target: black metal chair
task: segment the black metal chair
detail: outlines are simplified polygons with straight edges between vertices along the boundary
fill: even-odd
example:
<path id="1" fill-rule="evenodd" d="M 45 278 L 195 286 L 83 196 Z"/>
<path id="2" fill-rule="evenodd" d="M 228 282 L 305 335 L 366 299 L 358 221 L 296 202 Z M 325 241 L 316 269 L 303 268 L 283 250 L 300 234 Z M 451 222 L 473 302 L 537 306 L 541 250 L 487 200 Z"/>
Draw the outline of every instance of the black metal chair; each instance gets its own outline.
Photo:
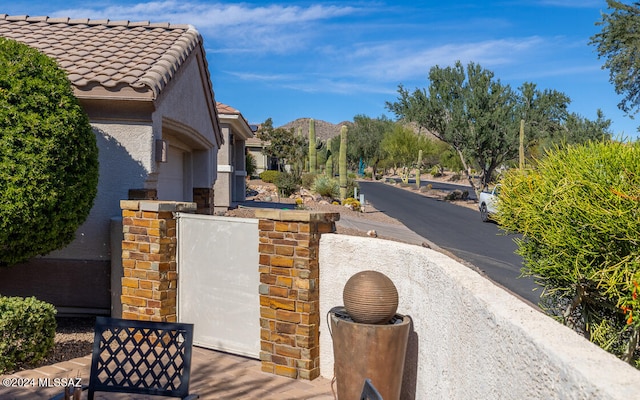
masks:
<path id="1" fill-rule="evenodd" d="M 81 390 L 88 390 L 88 399 L 93 400 L 95 392 L 114 392 L 176 397 L 186 400 L 199 399 L 198 395 L 189 393 L 189 385 L 193 337 L 193 324 L 143 321 L 97 317 L 95 328 L 89 384 Z M 65 394 L 56 397 L 53 399 L 64 399 Z"/>
<path id="2" fill-rule="evenodd" d="M 364 383 L 362 392 L 360 398 L 360 400 L 383 400 L 382 396 L 380 394 L 377 390 L 372 383 L 370 379 L 366 378 Z"/>

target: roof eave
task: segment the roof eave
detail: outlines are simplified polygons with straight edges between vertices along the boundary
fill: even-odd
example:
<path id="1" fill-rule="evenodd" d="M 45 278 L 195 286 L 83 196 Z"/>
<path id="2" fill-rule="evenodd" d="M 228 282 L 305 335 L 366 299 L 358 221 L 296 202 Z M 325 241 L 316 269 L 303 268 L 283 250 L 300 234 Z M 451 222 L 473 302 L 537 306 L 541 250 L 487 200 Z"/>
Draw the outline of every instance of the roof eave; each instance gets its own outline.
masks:
<path id="1" fill-rule="evenodd" d="M 224 140 L 217 111 L 215 97 L 205 51 L 203 45 L 203 38 L 192 26 L 191 29 L 196 32 L 199 38 L 197 48 L 200 54 L 196 54 L 201 77 L 203 80 L 203 85 L 206 98 L 207 106 L 209 110 L 209 116 L 211 120 L 215 135 L 216 143 L 219 149 L 224 144 Z"/>
<path id="2" fill-rule="evenodd" d="M 235 134 L 242 139 L 245 140 L 254 136 L 254 134 L 250 126 L 241 114 L 219 114 L 220 122 L 223 123 L 227 123 L 232 126 L 234 133 Z"/>

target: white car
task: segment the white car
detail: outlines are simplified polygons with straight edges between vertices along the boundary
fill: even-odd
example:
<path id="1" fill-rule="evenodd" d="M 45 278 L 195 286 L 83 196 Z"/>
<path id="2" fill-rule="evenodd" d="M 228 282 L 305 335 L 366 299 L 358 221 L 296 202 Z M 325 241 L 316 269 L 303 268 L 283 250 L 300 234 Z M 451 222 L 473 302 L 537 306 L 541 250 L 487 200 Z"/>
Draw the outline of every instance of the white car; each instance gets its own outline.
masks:
<path id="1" fill-rule="evenodd" d="M 490 220 L 492 215 L 496 213 L 497 209 L 496 207 L 501 185 L 497 184 L 491 191 L 484 191 L 480 193 L 479 198 L 479 209 L 482 221 L 486 222 Z"/>

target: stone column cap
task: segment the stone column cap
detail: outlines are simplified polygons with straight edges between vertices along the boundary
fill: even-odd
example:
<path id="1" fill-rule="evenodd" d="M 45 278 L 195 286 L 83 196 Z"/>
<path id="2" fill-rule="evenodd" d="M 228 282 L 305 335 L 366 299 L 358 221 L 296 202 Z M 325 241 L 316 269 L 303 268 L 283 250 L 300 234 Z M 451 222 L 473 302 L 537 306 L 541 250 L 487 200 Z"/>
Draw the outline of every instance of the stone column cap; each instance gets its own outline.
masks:
<path id="1" fill-rule="evenodd" d="M 120 208 L 124 210 L 138 211 L 161 212 L 196 212 L 197 208 L 197 204 L 193 202 L 163 201 L 147 200 L 120 200 Z"/>
<path id="2" fill-rule="evenodd" d="M 255 209 L 255 217 L 259 219 L 266 219 L 279 221 L 296 222 L 334 222 L 340 220 L 340 213 L 299 210 L 262 209 Z"/>

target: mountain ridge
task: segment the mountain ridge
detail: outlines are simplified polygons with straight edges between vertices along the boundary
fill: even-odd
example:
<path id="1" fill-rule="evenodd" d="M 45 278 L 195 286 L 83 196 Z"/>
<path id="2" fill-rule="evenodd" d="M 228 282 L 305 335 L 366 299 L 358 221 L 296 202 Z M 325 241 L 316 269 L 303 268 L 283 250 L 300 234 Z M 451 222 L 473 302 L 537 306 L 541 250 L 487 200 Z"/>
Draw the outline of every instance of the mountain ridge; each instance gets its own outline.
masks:
<path id="1" fill-rule="evenodd" d="M 314 119 L 315 123 L 315 128 L 316 138 L 320 140 L 325 141 L 339 135 L 340 133 L 341 126 L 345 125 L 350 128 L 353 124 L 353 122 L 347 121 L 340 122 L 339 124 L 335 124 L 321 120 Z M 301 128 L 302 135 L 308 136 L 309 130 L 309 122 L 311 118 L 299 118 L 279 127 L 281 128 L 287 129 L 294 128 L 294 133 L 298 133 L 298 128 Z"/>
<path id="2" fill-rule="evenodd" d="M 315 120 L 315 126 L 316 138 L 319 140 L 326 141 L 340 134 L 341 126 L 346 125 L 349 129 L 355 124 L 350 121 L 345 121 L 335 124 L 321 120 Z M 293 128 L 295 133 L 298 134 L 298 128 L 301 128 L 301 134 L 308 137 L 309 127 L 309 120 L 312 118 L 299 118 L 279 127 L 280 128 L 288 129 Z M 440 140 L 437 136 L 432 133 L 427 131 L 423 128 L 420 128 L 417 124 L 412 122 L 413 123 L 404 124 L 405 127 L 409 128 L 419 135 L 426 135 L 429 139 L 436 140 Z"/>

